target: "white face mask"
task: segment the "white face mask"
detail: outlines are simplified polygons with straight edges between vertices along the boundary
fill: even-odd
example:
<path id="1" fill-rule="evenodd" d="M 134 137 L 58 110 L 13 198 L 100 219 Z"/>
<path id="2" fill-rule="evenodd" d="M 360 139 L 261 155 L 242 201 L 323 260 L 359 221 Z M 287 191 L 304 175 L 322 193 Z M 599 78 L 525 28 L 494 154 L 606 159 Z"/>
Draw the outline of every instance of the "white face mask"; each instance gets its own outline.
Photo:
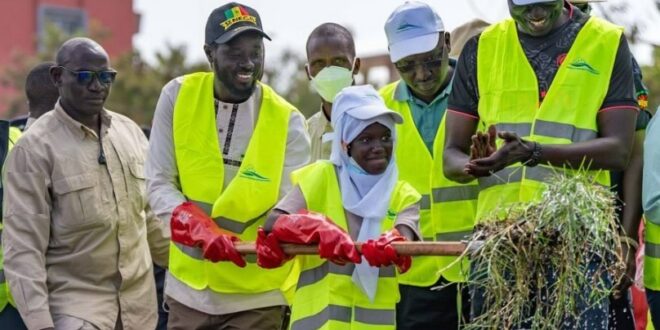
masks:
<path id="1" fill-rule="evenodd" d="M 312 78 L 310 83 L 312 88 L 326 101 L 332 103 L 335 97 L 342 89 L 351 85 L 353 81 L 353 71 L 342 67 L 334 66 L 328 66 L 321 70 L 316 76 Z"/>

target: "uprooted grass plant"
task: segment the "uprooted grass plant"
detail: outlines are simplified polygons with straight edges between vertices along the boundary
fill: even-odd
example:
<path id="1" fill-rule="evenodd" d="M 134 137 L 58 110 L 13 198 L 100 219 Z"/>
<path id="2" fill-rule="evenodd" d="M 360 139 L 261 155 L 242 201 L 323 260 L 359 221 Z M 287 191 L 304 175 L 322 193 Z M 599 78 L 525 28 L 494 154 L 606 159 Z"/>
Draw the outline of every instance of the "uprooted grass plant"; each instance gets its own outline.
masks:
<path id="1" fill-rule="evenodd" d="M 615 214 L 615 196 L 608 188 L 595 184 L 586 173 L 580 172 L 574 175 L 556 174 L 550 181 L 540 201 L 501 208 L 496 211 L 476 228 L 470 243 L 478 242 L 479 248 L 471 252 L 472 268 L 469 285 L 483 293 L 484 303 L 483 313 L 466 325 L 466 329 L 508 329 L 520 327 L 535 329 L 549 329 L 572 328 L 584 323 L 580 311 L 596 306 L 610 295 L 614 283 L 623 276 L 625 265 L 622 255 L 620 236 Z"/>

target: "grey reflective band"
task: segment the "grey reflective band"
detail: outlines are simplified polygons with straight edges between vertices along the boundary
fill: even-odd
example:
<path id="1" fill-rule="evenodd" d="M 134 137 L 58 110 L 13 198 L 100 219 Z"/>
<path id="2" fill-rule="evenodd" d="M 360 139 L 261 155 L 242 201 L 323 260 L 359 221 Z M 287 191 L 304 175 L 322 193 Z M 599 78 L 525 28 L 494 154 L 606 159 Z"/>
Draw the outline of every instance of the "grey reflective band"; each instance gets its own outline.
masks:
<path id="1" fill-rule="evenodd" d="M 529 123 L 499 123 L 495 125 L 498 132 L 501 131 L 505 131 L 514 133 L 521 137 L 527 137 L 531 135 L 531 129 L 532 125 Z"/>
<path id="2" fill-rule="evenodd" d="M 293 330 L 302 330 L 319 329 L 327 322 L 331 320 L 350 323 L 352 314 L 351 308 L 337 305 L 329 305 L 317 314 L 293 321 L 291 328 Z"/>
<path id="3" fill-rule="evenodd" d="M 656 258 L 660 258 L 660 244 L 653 243 L 646 241 L 645 242 L 645 256 L 650 257 Z"/>
<path id="4" fill-rule="evenodd" d="M 445 202 L 464 201 L 477 199 L 479 188 L 477 185 L 468 185 L 466 186 L 455 186 L 451 187 L 435 188 L 432 191 L 433 195 L 433 199 L 434 203 Z"/>
<path id="5" fill-rule="evenodd" d="M 422 195 L 420 201 L 420 209 L 424 210 L 431 209 L 431 203 L 451 202 L 477 199 L 479 188 L 477 185 L 468 185 L 466 186 L 457 186 L 437 188 L 432 188 L 432 198 L 427 194 Z"/>
<path id="6" fill-rule="evenodd" d="M 225 217 L 217 217 L 213 218 L 214 222 L 220 227 L 227 230 L 237 234 L 241 234 L 248 228 L 254 224 L 269 212 L 271 208 L 268 208 L 264 213 L 254 218 L 244 222 L 230 219 Z M 188 200 L 193 203 L 202 209 L 209 217 L 212 213 L 213 205 L 211 204 L 193 200 Z"/>
<path id="7" fill-rule="evenodd" d="M 574 125 L 541 120 L 538 119 L 534 121 L 534 129 L 533 134 L 536 135 L 549 137 L 566 139 L 572 142 L 582 142 L 591 140 L 597 138 L 599 132 L 589 129 L 579 128 Z M 521 137 L 527 137 L 531 135 L 532 125 L 531 123 L 499 123 L 495 125 L 498 131 L 507 131 L 515 133 Z"/>
<path id="8" fill-rule="evenodd" d="M 549 167 L 538 165 L 540 166 L 526 168 L 525 174 L 525 178 L 530 179 L 537 181 L 544 182 L 548 181 L 551 177 L 557 173 L 559 173 L 560 169 L 553 169 Z"/>
<path id="9" fill-rule="evenodd" d="M 597 131 L 588 129 L 579 128 L 573 125 L 569 124 L 545 121 L 541 120 L 536 120 L 534 126 L 534 134 L 543 136 L 566 139 L 575 142 L 582 142 L 595 139 L 598 135 Z"/>
<path id="10" fill-rule="evenodd" d="M 479 189 L 483 190 L 496 185 L 519 182 L 522 181 L 523 169 L 524 171 L 526 179 L 530 179 L 535 181 L 544 182 L 548 181 L 550 177 L 563 170 L 557 168 L 553 168 L 541 165 L 534 167 L 528 167 L 516 166 L 503 169 L 488 177 L 483 177 L 478 179 L 479 185 Z"/>
<path id="11" fill-rule="evenodd" d="M 314 315 L 293 321 L 291 328 L 293 330 L 307 330 L 320 328 L 329 321 L 336 321 L 350 323 L 352 319 L 352 313 L 351 308 L 337 305 L 329 305 L 320 312 Z M 362 308 L 355 306 L 355 316 L 354 320 L 361 323 L 375 325 L 395 325 L 395 310 L 373 309 Z"/>
<path id="12" fill-rule="evenodd" d="M 487 177 L 478 178 L 479 185 L 479 189 L 482 190 L 495 186 L 515 182 L 519 182 L 522 180 L 523 168 L 522 166 L 514 166 L 505 168 Z"/>
<path id="13" fill-rule="evenodd" d="M 380 325 L 395 325 L 395 310 L 374 309 L 370 309 L 355 307 L 355 321 L 367 324 Z"/>
<path id="14" fill-rule="evenodd" d="M 469 230 L 470 231 L 450 232 L 442 233 L 438 233 L 436 236 L 436 241 L 460 241 L 465 240 L 469 238 L 473 231 Z"/>
<path id="15" fill-rule="evenodd" d="M 204 260 L 211 262 L 204 258 L 202 249 L 198 247 L 193 247 L 187 246 L 177 242 L 171 241 L 182 253 L 191 258 L 198 260 Z M 254 254 L 250 255 L 245 255 L 244 260 L 248 263 L 253 263 L 253 264 L 257 262 L 257 256 Z"/>
<path id="16" fill-rule="evenodd" d="M 426 194 L 424 194 L 421 196 L 420 203 L 420 209 L 424 210 L 432 208 L 431 207 L 431 200 L 430 195 Z"/>
<path id="17" fill-rule="evenodd" d="M 324 279 L 329 273 L 339 275 L 352 276 L 355 268 L 355 265 L 351 263 L 343 266 L 332 263 L 332 262 L 327 261 L 320 265 L 320 266 L 302 271 L 299 276 L 297 287 L 299 289 L 306 286 L 314 284 Z M 379 271 L 379 278 L 384 278 L 397 276 L 394 266 L 389 266 L 387 267 L 381 267 Z"/>
<path id="18" fill-rule="evenodd" d="M 321 265 L 317 267 L 305 270 L 300 273 L 297 285 L 297 289 L 299 289 L 306 286 L 311 285 L 320 281 L 327 275 L 329 271 L 328 262 L 326 262 Z"/>
<path id="19" fill-rule="evenodd" d="M 213 206 L 212 204 L 191 200 L 187 198 L 188 200 L 203 210 L 206 214 L 210 216 L 212 214 L 212 210 Z"/>
<path id="20" fill-rule="evenodd" d="M 220 227 L 224 229 L 228 230 L 234 233 L 241 234 L 248 228 L 252 225 L 256 223 L 256 222 L 267 213 L 264 213 L 255 218 L 252 219 L 245 222 L 241 222 L 233 220 L 223 217 L 217 217 L 213 219 L 216 224 Z"/>
<path id="21" fill-rule="evenodd" d="M 189 257 L 195 259 L 200 260 L 204 260 L 203 253 L 202 249 L 197 247 L 192 247 L 176 242 L 172 241 L 173 244 L 183 253 Z"/>

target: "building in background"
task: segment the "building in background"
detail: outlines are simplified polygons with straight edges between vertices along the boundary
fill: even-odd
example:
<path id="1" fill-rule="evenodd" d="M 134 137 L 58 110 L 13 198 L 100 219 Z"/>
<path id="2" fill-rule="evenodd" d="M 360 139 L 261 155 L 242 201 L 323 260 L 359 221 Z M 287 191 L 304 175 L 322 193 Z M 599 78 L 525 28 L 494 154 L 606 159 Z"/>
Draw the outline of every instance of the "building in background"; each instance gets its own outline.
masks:
<path id="1" fill-rule="evenodd" d="M 66 34 L 79 34 L 99 36 L 100 41 L 112 59 L 133 49 L 132 43 L 133 35 L 139 31 L 140 16 L 133 11 L 133 0 L 0 0 L 0 54 L 0 118 L 4 117 L 9 101 L 19 92 L 7 81 L 5 73 L 16 57 L 33 57 L 46 48 L 44 36 L 49 28 L 56 27 Z"/>

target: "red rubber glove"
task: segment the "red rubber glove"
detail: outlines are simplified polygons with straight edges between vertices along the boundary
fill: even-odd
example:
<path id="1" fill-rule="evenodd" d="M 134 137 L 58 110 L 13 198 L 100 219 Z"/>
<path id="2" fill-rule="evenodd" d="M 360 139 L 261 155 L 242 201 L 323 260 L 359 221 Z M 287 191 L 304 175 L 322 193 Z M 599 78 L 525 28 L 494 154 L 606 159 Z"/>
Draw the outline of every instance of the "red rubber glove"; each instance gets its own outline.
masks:
<path id="1" fill-rule="evenodd" d="M 285 254 L 281 248 L 277 239 L 273 233 L 266 234 L 265 230 L 261 227 L 258 230 L 256 242 L 257 258 L 257 263 L 260 267 L 268 269 L 277 268 L 283 265 L 287 261 L 293 257 Z"/>
<path id="2" fill-rule="evenodd" d="M 410 256 L 399 256 L 394 248 L 391 244 L 393 242 L 406 241 L 405 237 L 401 236 L 397 229 L 393 229 L 384 233 L 376 240 L 371 239 L 362 244 L 361 251 L 362 254 L 368 262 L 370 266 L 379 267 L 392 265 L 393 264 L 397 266 L 399 273 L 403 274 L 410 268 L 412 260 Z"/>
<path id="3" fill-rule="evenodd" d="M 301 244 L 309 244 L 318 243 L 319 249 L 319 256 L 332 262 L 343 266 L 346 262 L 361 263 L 361 258 L 351 238 L 346 232 L 331 221 L 331 220 L 322 214 L 303 212 L 305 213 L 295 214 L 286 214 L 279 216 L 275 222 L 271 233 L 279 242 L 283 242 Z"/>
<path id="4" fill-rule="evenodd" d="M 170 223 L 171 231 L 171 238 L 174 242 L 193 247 L 201 247 L 204 257 L 212 262 L 225 261 L 230 261 L 240 267 L 245 267 L 246 263 L 243 258 L 234 247 L 234 242 L 239 241 L 237 237 L 230 234 L 220 229 L 204 211 L 194 204 L 190 202 L 185 202 L 174 209 Z"/>

